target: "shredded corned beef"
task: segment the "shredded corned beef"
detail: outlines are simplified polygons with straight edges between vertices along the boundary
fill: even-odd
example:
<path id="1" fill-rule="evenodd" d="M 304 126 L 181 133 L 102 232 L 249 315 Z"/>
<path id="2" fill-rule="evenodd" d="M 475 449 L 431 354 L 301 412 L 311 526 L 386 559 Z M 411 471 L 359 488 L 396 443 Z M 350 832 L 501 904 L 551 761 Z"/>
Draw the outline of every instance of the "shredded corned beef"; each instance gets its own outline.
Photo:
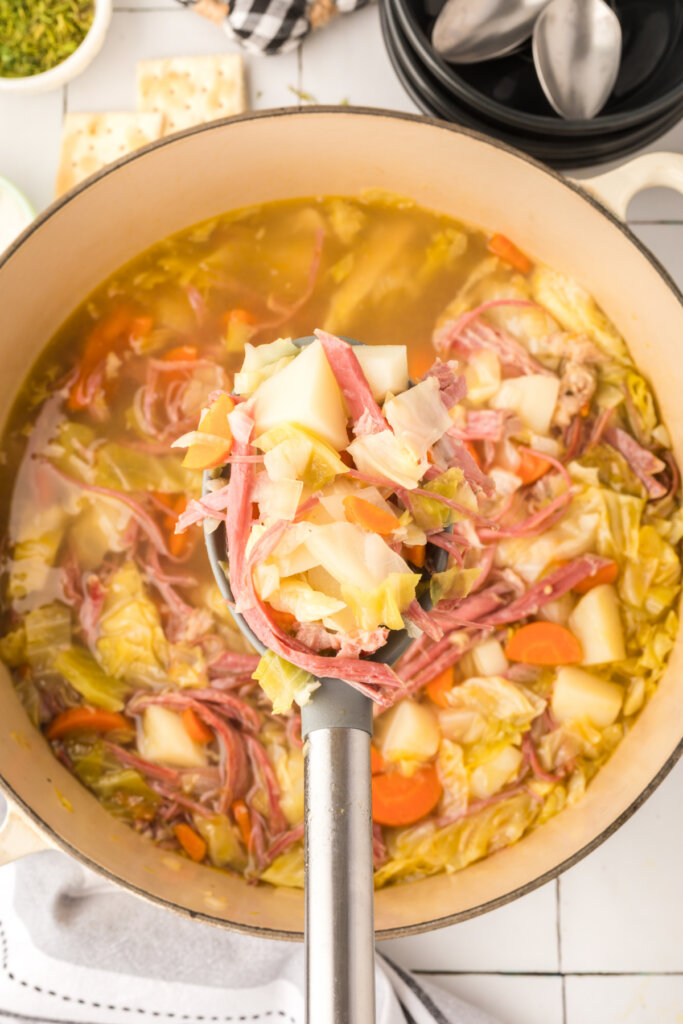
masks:
<path id="1" fill-rule="evenodd" d="M 373 396 L 369 385 L 351 345 L 341 339 L 322 330 L 316 329 L 315 334 L 320 341 L 335 378 L 346 402 L 356 435 L 381 432 L 388 429 L 388 425 L 379 406 Z"/>

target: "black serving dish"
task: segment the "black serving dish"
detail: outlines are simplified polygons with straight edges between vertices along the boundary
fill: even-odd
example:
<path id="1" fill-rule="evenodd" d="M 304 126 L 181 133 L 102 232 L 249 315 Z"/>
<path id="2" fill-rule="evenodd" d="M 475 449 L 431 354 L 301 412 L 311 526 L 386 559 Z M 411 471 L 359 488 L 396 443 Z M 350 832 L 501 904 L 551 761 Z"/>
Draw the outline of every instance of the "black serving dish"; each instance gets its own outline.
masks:
<path id="1" fill-rule="evenodd" d="M 450 74 L 453 70 L 434 54 L 423 31 L 416 27 L 409 5 L 416 7 L 423 0 L 380 0 L 382 28 L 390 59 L 404 87 L 416 104 L 426 113 L 485 132 L 558 168 L 568 168 L 600 163 L 620 158 L 650 143 L 676 124 L 683 115 L 683 33 L 678 26 L 675 42 L 668 42 L 669 51 L 680 48 L 680 65 L 675 67 L 682 80 L 667 101 L 658 103 L 658 112 L 631 118 L 631 123 L 625 125 L 625 112 L 606 113 L 589 122 L 565 122 L 554 114 L 542 96 L 548 115 L 529 116 L 513 108 L 505 108 L 502 116 L 487 102 L 472 103 L 468 93 L 448 87 L 444 82 L 443 67 Z M 479 65 L 458 68 L 458 72 L 470 72 L 474 69 L 501 67 L 517 60 L 519 67 L 526 59 L 524 49 L 509 57 Z M 622 65 L 620 81 L 627 82 L 626 71 L 635 65 Z M 667 60 L 661 62 L 668 67 L 669 82 L 674 71 Z M 538 126 L 539 121 L 553 125 L 554 131 Z M 680 19 L 683 24 L 683 5 L 680 5 Z M 659 0 L 653 0 L 653 7 L 660 7 Z M 442 65 L 442 73 L 436 74 L 438 65 Z M 607 106 L 619 100 L 615 95 Z M 634 87 L 630 94 L 640 91 Z M 646 83 L 641 83 L 641 93 Z"/>

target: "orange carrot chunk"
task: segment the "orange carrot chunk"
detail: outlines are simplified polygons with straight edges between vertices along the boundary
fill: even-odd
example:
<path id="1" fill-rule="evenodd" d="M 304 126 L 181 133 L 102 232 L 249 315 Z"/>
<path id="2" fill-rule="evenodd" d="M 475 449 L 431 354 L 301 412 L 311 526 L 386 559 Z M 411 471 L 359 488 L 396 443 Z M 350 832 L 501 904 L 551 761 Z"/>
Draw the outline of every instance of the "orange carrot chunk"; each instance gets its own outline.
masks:
<path id="1" fill-rule="evenodd" d="M 193 829 L 184 822 L 173 827 L 173 831 L 182 848 L 193 861 L 200 862 L 206 857 L 207 845 L 203 838 Z"/>
<path id="2" fill-rule="evenodd" d="M 188 448 L 182 464 L 184 468 L 199 470 L 209 469 L 219 465 L 225 461 L 230 453 L 232 446 L 232 434 L 227 417 L 234 408 L 234 400 L 227 394 L 221 394 L 210 407 L 200 421 L 198 431 L 213 435 L 204 442 L 199 439 Z M 215 439 L 222 438 L 222 442 Z"/>
<path id="3" fill-rule="evenodd" d="M 391 513 L 356 495 L 348 495 L 343 500 L 345 515 L 348 522 L 359 526 L 369 531 L 382 535 L 389 534 L 400 526 L 400 520 Z"/>
<path id="4" fill-rule="evenodd" d="M 419 820 L 431 812 L 438 802 L 443 790 L 435 766 L 429 765 L 416 770 L 411 776 L 405 776 L 398 769 L 373 775 L 372 783 L 373 820 L 380 825 L 393 826 L 409 825 Z"/>
<path id="5" fill-rule="evenodd" d="M 468 441 L 464 441 L 463 443 L 466 450 L 476 463 L 479 468 L 482 469 L 482 464 L 480 456 L 477 450 L 472 442 Z"/>
<path id="6" fill-rule="evenodd" d="M 436 353 L 429 342 L 425 342 L 415 346 L 410 349 L 408 355 L 408 360 L 409 374 L 411 379 L 416 381 L 423 377 L 426 372 L 432 367 L 437 358 Z"/>
<path id="7" fill-rule="evenodd" d="M 520 461 L 515 473 L 522 481 L 524 485 L 530 484 L 541 478 L 551 468 L 551 463 L 547 460 L 526 449 L 518 449 Z"/>
<path id="8" fill-rule="evenodd" d="M 446 708 L 451 706 L 447 699 L 447 694 L 453 689 L 454 683 L 454 671 L 452 666 L 443 671 L 428 683 L 425 688 L 425 692 L 431 701 L 440 707 Z"/>
<path id="9" fill-rule="evenodd" d="M 548 666 L 572 664 L 582 662 L 583 652 L 579 640 L 566 628 L 555 623 L 541 621 L 528 624 L 516 631 L 506 646 L 505 653 L 510 660 L 528 664 Z"/>
<path id="10" fill-rule="evenodd" d="M 182 713 L 182 721 L 186 731 L 192 740 L 203 745 L 210 742 L 214 739 L 213 731 L 203 722 L 192 708 L 186 708 Z"/>
<path id="11" fill-rule="evenodd" d="M 373 744 L 371 747 L 371 772 L 373 776 L 384 771 L 385 765 L 384 759 Z"/>
<path id="12" fill-rule="evenodd" d="M 601 568 L 593 575 L 585 578 L 573 587 L 574 592 L 580 594 L 584 594 L 595 587 L 603 584 L 614 583 L 618 577 L 619 569 L 618 564 L 614 561 L 612 561 Z"/>
<path id="13" fill-rule="evenodd" d="M 169 361 L 190 362 L 196 360 L 198 356 L 198 351 L 196 346 L 190 345 L 181 345 L 173 348 L 166 352 L 163 357 L 164 361 Z"/>
<path id="14" fill-rule="evenodd" d="M 132 726 L 131 721 L 119 713 L 86 706 L 79 706 L 65 711 L 57 715 L 50 723 L 46 730 L 45 734 L 48 740 L 57 739 L 73 731 L 88 730 L 105 733 L 110 731 L 131 730 Z"/>
<path id="15" fill-rule="evenodd" d="M 528 274 L 532 267 L 532 263 L 526 255 L 512 242 L 505 236 L 501 234 L 495 234 L 490 239 L 488 245 L 489 251 L 512 266 L 522 274 Z"/>
<path id="16" fill-rule="evenodd" d="M 404 557 L 417 568 L 421 568 L 424 566 L 426 557 L 426 545 L 405 545 L 403 549 Z"/>
<path id="17" fill-rule="evenodd" d="M 249 850 L 252 832 L 251 821 L 249 811 L 244 800 L 238 799 L 232 803 L 232 812 L 241 834 L 245 847 Z"/>

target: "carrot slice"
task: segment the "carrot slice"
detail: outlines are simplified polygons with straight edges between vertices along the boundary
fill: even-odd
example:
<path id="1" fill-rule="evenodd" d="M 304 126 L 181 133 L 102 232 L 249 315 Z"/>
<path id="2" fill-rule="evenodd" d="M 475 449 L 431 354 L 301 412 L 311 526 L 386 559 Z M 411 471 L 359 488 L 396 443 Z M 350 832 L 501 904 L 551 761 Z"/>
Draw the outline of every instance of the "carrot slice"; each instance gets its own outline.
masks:
<path id="1" fill-rule="evenodd" d="M 583 595 L 595 587 L 603 584 L 614 583 L 618 577 L 619 571 L 618 563 L 612 561 L 598 570 L 594 575 L 586 577 L 572 588 L 574 592 Z"/>
<path id="2" fill-rule="evenodd" d="M 549 666 L 570 664 L 581 662 L 584 655 L 579 640 L 566 628 L 555 623 L 538 621 L 525 625 L 515 632 L 505 648 L 505 654 L 510 660 L 528 664 Z"/>
<path id="3" fill-rule="evenodd" d="M 186 731 L 192 740 L 201 744 L 205 744 L 213 741 L 214 737 L 213 731 L 203 722 L 192 708 L 186 708 L 182 713 L 182 721 Z"/>
<path id="4" fill-rule="evenodd" d="M 399 826 L 412 824 L 430 813 L 439 801 L 442 791 L 442 786 L 435 767 L 430 765 L 417 770 L 410 776 L 405 776 L 398 769 L 374 775 L 372 781 L 373 820 L 379 824 L 389 826 Z"/>
<path id="5" fill-rule="evenodd" d="M 179 534 L 175 534 L 175 527 L 178 519 L 186 509 L 187 505 L 187 495 L 179 495 L 172 503 L 170 509 L 170 513 L 164 520 L 164 524 L 169 532 L 169 539 L 168 544 L 170 553 L 175 557 L 180 557 L 185 553 L 192 542 L 190 534 L 186 532 Z"/>
<path id="6" fill-rule="evenodd" d="M 173 361 L 190 362 L 196 360 L 198 356 L 198 350 L 196 346 L 190 345 L 181 345 L 173 348 L 166 352 L 163 357 L 164 361 Z"/>
<path id="7" fill-rule="evenodd" d="M 384 771 L 385 766 L 385 762 L 383 757 L 372 744 L 371 747 L 371 772 L 373 776 Z"/>
<path id="8" fill-rule="evenodd" d="M 232 447 L 232 434 L 227 418 L 228 414 L 234 409 L 234 400 L 227 394 L 221 394 L 210 407 L 200 421 L 198 430 L 224 439 L 224 444 L 220 444 L 212 439 L 206 442 L 196 441 L 187 451 L 182 464 L 184 468 L 199 470 L 209 469 L 219 465 L 227 459 Z"/>
<path id="9" fill-rule="evenodd" d="M 48 740 L 57 739 L 73 731 L 88 730 L 105 733 L 110 731 L 131 730 L 132 726 L 130 720 L 118 713 L 87 706 L 79 706 L 65 711 L 57 715 L 50 723 L 46 730 L 45 735 Z"/>
<path id="10" fill-rule="evenodd" d="M 481 470 L 482 464 L 480 456 L 477 450 L 472 442 L 468 441 L 463 442 L 465 448 Z"/>
<path id="11" fill-rule="evenodd" d="M 225 313 L 222 318 L 222 322 L 226 327 L 230 324 L 237 324 L 252 325 L 256 323 L 256 317 L 244 308 L 234 308 Z"/>
<path id="12" fill-rule="evenodd" d="M 501 234 L 494 234 L 488 242 L 488 247 L 489 251 L 518 270 L 521 274 L 528 274 L 532 267 L 532 262 L 516 245 L 505 236 Z"/>
<path id="13" fill-rule="evenodd" d="M 232 803 L 232 812 L 241 834 L 245 846 L 249 849 L 251 839 L 252 831 L 250 815 L 246 803 L 241 798 Z"/>
<path id="14" fill-rule="evenodd" d="M 432 702 L 441 707 L 448 708 L 450 705 L 446 695 L 453 689 L 454 683 L 454 671 L 452 666 L 443 671 L 428 683 L 425 688 L 425 692 Z"/>
<path id="15" fill-rule="evenodd" d="M 429 343 L 422 343 L 410 348 L 408 355 L 408 359 L 409 375 L 412 380 L 419 380 L 433 365 L 436 360 L 436 353 Z"/>
<path id="16" fill-rule="evenodd" d="M 121 352 L 129 343 L 131 336 L 142 337 L 149 333 L 153 322 L 149 317 L 135 317 L 128 306 L 120 305 L 111 310 L 95 324 L 86 339 L 76 378 L 71 386 L 67 404 L 70 410 L 75 411 L 86 408 L 91 404 L 95 393 L 106 386 L 105 369 L 108 354 Z"/>
<path id="17" fill-rule="evenodd" d="M 297 624 L 297 619 L 292 613 L 282 610 L 275 609 L 273 606 L 266 602 L 268 615 L 273 622 L 286 632 L 291 630 Z"/>
<path id="18" fill-rule="evenodd" d="M 382 535 L 389 534 L 400 526 L 400 520 L 391 513 L 356 495 L 348 495 L 343 500 L 345 515 L 348 522 L 359 526 L 369 531 Z"/>
<path id="19" fill-rule="evenodd" d="M 524 485 L 530 484 L 541 478 L 551 468 L 551 463 L 547 460 L 526 449 L 518 449 L 520 461 L 515 473 L 522 481 Z"/>
<path id="20" fill-rule="evenodd" d="M 206 855 L 207 849 L 207 845 L 203 838 L 193 829 L 184 822 L 173 827 L 173 831 L 179 843 L 191 859 L 197 862 L 201 862 Z"/>
<path id="21" fill-rule="evenodd" d="M 405 558 L 417 568 L 421 568 L 424 566 L 426 557 L 426 545 L 405 545 L 403 549 Z"/>

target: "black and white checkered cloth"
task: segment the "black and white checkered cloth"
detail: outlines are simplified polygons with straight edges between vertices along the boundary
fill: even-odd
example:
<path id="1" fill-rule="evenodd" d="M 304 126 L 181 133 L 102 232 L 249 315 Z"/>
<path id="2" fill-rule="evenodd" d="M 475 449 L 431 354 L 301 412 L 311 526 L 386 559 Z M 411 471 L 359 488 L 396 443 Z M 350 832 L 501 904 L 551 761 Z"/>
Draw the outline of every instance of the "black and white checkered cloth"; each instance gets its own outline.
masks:
<path id="1" fill-rule="evenodd" d="M 225 19 L 228 32 L 248 51 L 258 54 L 276 54 L 295 49 L 320 21 L 326 21 L 333 13 L 348 13 L 366 5 L 370 0 L 321 0 L 286 0 L 228 0 L 229 11 Z M 199 0 L 177 0 L 185 6 L 193 7 Z"/>

